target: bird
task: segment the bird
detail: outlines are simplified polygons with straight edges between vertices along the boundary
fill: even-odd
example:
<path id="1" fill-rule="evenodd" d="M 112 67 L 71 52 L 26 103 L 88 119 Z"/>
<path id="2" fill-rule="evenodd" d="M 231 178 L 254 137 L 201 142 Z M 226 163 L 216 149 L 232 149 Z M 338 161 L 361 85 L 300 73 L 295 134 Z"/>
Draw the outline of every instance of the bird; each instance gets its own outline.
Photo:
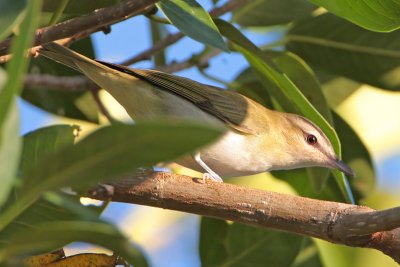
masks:
<path id="1" fill-rule="evenodd" d="M 355 175 L 354 171 L 335 154 L 332 144 L 322 130 L 310 120 L 297 114 L 283 112 L 270 109 L 239 93 L 209 85 L 203 84 L 187 78 L 155 70 L 138 69 L 92 59 L 54 42 L 43 44 L 39 51 L 40 55 L 65 65 L 80 72 L 109 93 L 122 105 L 133 120 L 150 120 L 191 121 L 225 129 L 224 134 L 215 142 L 177 160 L 176 163 L 199 172 L 203 173 L 203 178 L 209 178 L 217 182 L 223 182 L 222 178 L 245 176 L 275 170 L 285 170 L 316 166 L 339 170 L 350 177 Z"/>

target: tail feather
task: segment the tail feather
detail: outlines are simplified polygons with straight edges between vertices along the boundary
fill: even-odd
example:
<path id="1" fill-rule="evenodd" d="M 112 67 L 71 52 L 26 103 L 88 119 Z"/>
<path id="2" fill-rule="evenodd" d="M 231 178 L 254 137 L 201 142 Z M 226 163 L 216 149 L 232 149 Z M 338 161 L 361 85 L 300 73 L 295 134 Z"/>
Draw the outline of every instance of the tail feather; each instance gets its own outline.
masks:
<path id="1" fill-rule="evenodd" d="M 94 60 L 84 56 L 68 48 L 53 42 L 42 45 L 41 49 L 39 50 L 39 54 L 46 57 L 56 61 L 67 66 L 76 70 L 82 73 L 86 72 L 78 66 L 82 63 L 94 65 L 103 69 L 108 68 Z"/>

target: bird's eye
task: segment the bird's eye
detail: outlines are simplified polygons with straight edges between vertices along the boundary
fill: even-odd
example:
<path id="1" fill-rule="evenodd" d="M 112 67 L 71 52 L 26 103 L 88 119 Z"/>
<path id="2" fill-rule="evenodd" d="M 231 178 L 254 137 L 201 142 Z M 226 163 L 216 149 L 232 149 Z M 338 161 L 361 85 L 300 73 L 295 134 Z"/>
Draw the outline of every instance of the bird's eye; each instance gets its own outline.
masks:
<path id="1" fill-rule="evenodd" d="M 314 135 L 310 134 L 308 135 L 307 135 L 306 139 L 307 143 L 311 144 L 312 145 L 316 144 L 317 143 L 317 139 Z"/>

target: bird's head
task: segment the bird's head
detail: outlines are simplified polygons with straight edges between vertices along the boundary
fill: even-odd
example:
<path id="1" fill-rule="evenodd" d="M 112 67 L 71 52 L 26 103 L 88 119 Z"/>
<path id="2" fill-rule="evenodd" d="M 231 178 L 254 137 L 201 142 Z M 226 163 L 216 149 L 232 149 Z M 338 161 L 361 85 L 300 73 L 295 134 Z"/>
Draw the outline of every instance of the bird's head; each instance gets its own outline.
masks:
<path id="1" fill-rule="evenodd" d="M 287 144 L 287 148 L 291 154 L 296 156 L 296 160 L 292 161 L 296 166 L 292 167 L 306 167 L 317 166 L 337 169 L 348 175 L 353 176 L 355 175 L 354 171 L 346 164 L 338 158 L 329 140 L 319 127 L 307 119 L 298 115 L 286 113 L 285 116 L 288 122 L 288 129 L 284 130 L 282 133 Z"/>

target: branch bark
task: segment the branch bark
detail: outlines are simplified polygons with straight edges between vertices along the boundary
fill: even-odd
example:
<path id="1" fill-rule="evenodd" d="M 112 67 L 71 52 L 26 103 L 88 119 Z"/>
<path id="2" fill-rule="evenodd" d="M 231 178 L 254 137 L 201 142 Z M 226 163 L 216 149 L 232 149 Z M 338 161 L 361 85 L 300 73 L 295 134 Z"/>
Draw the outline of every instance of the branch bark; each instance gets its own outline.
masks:
<path id="1" fill-rule="evenodd" d="M 186 212 L 227 220 L 265 228 L 270 228 L 318 238 L 331 242 L 356 247 L 372 248 L 381 251 L 400 263 L 400 207 L 381 211 L 377 211 L 367 207 L 334 202 L 324 201 L 242 187 L 224 183 L 216 183 L 208 180 L 204 183 L 195 178 L 167 173 L 148 173 L 134 175 L 110 184 L 112 186 L 100 186 L 88 192 L 88 197 L 100 200 L 108 200 L 145 205 Z"/>

